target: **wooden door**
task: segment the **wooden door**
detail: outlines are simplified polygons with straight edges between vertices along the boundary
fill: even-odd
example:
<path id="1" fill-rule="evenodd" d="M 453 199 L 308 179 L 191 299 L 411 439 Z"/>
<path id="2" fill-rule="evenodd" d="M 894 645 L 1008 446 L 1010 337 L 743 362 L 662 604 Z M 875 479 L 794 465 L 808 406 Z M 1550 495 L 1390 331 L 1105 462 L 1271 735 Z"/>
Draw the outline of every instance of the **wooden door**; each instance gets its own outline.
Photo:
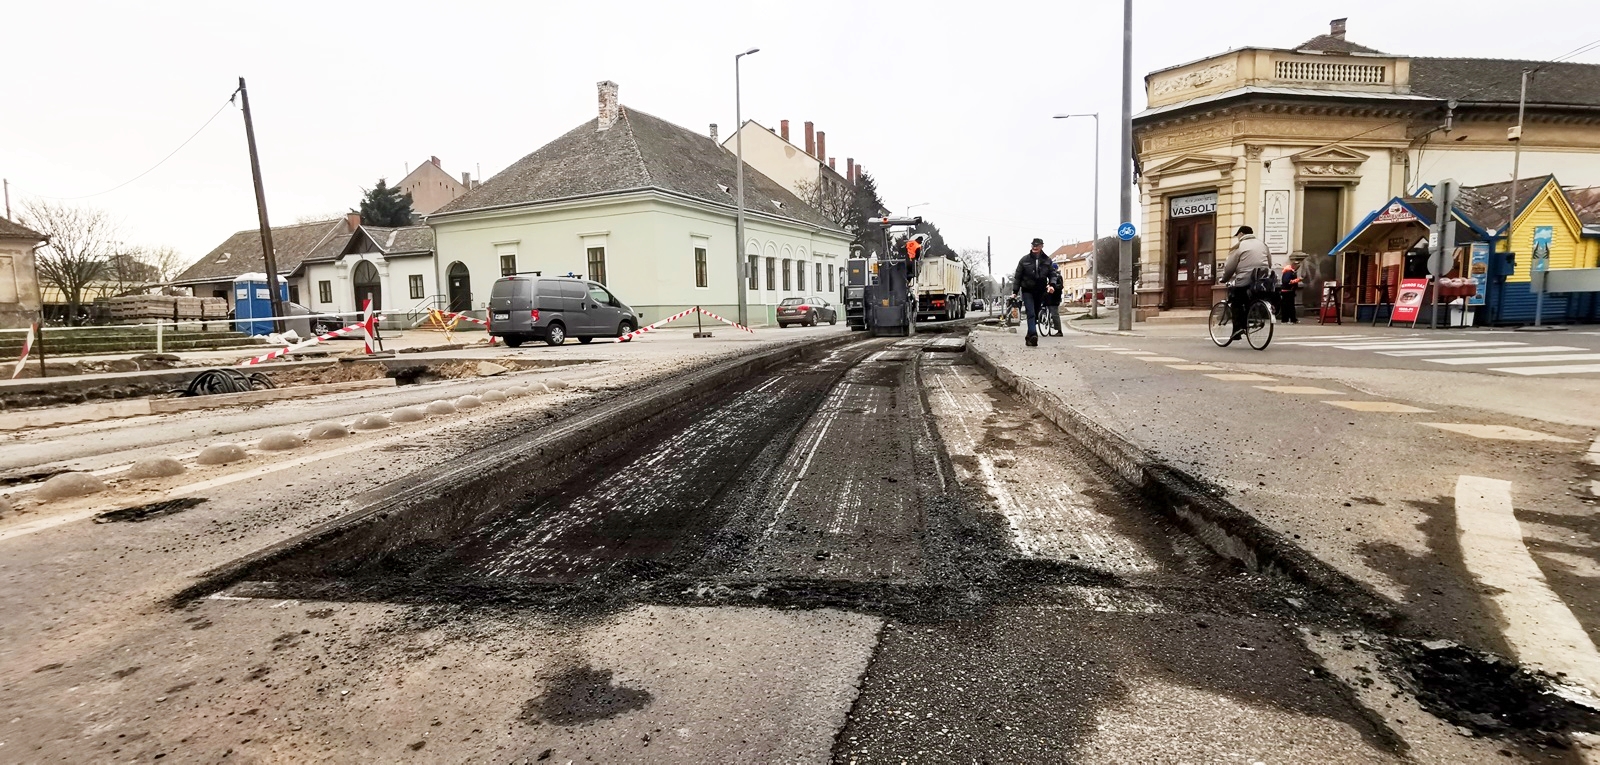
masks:
<path id="1" fill-rule="evenodd" d="M 1167 281 L 1170 308 L 1189 308 L 1206 307 L 1211 304 L 1212 285 L 1216 279 L 1215 236 L 1215 216 L 1206 215 L 1182 218 L 1169 219 Z"/>

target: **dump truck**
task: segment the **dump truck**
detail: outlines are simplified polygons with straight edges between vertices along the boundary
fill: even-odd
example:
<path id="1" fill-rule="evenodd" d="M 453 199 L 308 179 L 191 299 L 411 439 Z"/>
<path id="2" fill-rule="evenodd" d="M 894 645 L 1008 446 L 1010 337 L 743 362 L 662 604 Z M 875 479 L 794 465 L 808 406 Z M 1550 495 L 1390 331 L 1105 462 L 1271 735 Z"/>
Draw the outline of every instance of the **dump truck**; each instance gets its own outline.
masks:
<path id="1" fill-rule="evenodd" d="M 921 321 L 942 321 L 963 318 L 968 307 L 966 269 L 963 263 L 954 257 L 933 257 L 920 258 L 916 271 L 917 319 Z"/>

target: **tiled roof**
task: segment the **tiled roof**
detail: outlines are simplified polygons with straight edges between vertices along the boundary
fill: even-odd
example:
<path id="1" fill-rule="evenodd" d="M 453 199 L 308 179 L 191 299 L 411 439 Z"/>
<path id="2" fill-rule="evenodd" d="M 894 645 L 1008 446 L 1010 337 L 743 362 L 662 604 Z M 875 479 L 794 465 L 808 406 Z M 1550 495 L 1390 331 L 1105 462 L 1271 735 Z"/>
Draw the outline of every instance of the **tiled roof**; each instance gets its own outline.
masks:
<path id="1" fill-rule="evenodd" d="M 393 228 L 362 226 L 364 230 L 385 254 L 395 253 L 431 252 L 434 248 L 434 234 L 431 227 L 424 225 Z"/>
<path id="2" fill-rule="evenodd" d="M 1475 186 L 1464 186 L 1459 189 L 1454 207 L 1484 229 L 1498 231 L 1507 225 L 1509 218 L 1511 181 Z M 1552 180 L 1552 175 L 1517 180 L 1517 203 L 1519 210 L 1527 205 L 1530 199 Z"/>
<path id="3" fill-rule="evenodd" d="M 441 207 L 433 216 L 487 208 L 512 206 L 651 188 L 672 192 L 733 208 L 736 179 L 736 157 L 704 135 L 624 106 L 617 121 L 607 130 L 598 130 L 597 120 L 591 120 L 529 154 L 475 189 Z M 784 188 L 747 164 L 745 168 L 745 206 L 748 211 L 768 214 L 834 229 L 835 225 Z"/>
<path id="4" fill-rule="evenodd" d="M 1566 63 L 1470 58 L 1412 58 L 1410 62 L 1412 92 L 1442 98 L 1453 98 L 1463 102 L 1515 104 L 1519 101 L 1521 74 L 1524 69 L 1539 69 L 1529 80 L 1527 100 L 1528 104 L 1600 107 L 1600 64 Z"/>
<path id="5" fill-rule="evenodd" d="M 0 238 L 13 238 L 32 239 L 36 241 L 43 241 L 47 238 L 41 234 L 4 217 L 0 217 Z"/>
<path id="6" fill-rule="evenodd" d="M 1086 241 L 1061 246 L 1049 254 L 1052 260 L 1059 263 L 1086 258 L 1088 253 L 1094 249 L 1094 241 Z"/>
<path id="7" fill-rule="evenodd" d="M 1600 186 L 1582 188 L 1567 188 L 1563 190 L 1583 226 L 1600 226 Z"/>
<path id="8" fill-rule="evenodd" d="M 1361 53 L 1382 55 L 1381 51 L 1370 48 L 1327 34 L 1323 34 L 1310 39 L 1295 48 L 1296 51 L 1327 53 Z"/>
<path id="9" fill-rule="evenodd" d="M 291 273 L 306 259 L 321 259 L 331 247 L 335 257 L 347 241 L 348 226 L 345 218 L 286 226 L 272 227 L 276 266 L 281 274 Z M 174 283 L 188 283 L 230 280 L 239 274 L 261 272 L 265 269 L 259 228 L 235 233 L 175 278 Z"/>

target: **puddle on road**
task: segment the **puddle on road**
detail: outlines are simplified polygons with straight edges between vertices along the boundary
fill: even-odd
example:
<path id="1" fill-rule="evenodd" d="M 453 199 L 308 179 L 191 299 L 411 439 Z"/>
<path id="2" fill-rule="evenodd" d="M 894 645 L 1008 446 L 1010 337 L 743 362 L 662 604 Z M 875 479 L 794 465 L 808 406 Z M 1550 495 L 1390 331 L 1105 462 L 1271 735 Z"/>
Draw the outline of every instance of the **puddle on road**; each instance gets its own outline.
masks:
<path id="1" fill-rule="evenodd" d="M 650 704 L 653 697 L 648 691 L 619 685 L 613 682 L 613 672 L 585 665 L 570 667 L 551 679 L 543 694 L 525 702 L 519 719 L 526 723 L 550 722 L 559 725 L 575 725 L 610 718 L 641 709 Z"/>

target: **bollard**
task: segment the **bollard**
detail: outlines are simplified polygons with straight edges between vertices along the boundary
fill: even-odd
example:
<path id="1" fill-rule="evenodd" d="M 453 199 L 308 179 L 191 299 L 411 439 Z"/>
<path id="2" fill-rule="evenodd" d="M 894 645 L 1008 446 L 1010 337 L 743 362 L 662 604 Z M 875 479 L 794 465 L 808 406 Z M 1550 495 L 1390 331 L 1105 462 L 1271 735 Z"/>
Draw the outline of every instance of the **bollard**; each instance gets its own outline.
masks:
<path id="1" fill-rule="evenodd" d="M 163 321 L 157 318 L 155 328 L 155 350 L 158 354 L 163 353 Z"/>
<path id="2" fill-rule="evenodd" d="M 45 349 L 44 338 L 45 326 L 40 322 L 35 322 L 36 332 L 36 349 L 38 357 L 41 380 L 47 376 L 45 362 Z"/>

